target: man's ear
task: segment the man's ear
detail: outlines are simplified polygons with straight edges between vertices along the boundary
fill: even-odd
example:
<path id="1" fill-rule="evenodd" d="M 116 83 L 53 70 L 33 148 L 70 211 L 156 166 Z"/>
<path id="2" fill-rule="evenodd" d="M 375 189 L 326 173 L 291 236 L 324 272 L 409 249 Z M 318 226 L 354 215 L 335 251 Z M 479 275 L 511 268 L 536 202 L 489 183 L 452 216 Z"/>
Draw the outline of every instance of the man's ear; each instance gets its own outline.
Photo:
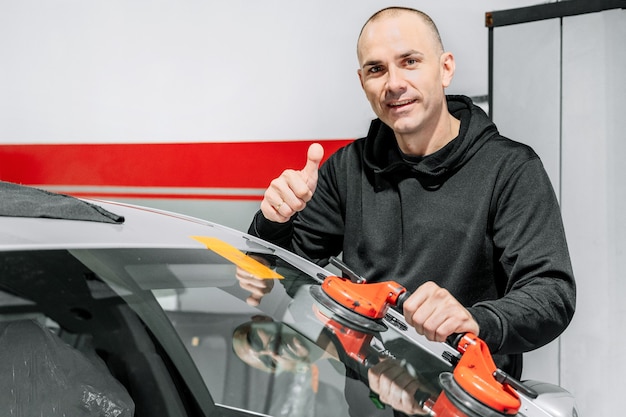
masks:
<path id="1" fill-rule="evenodd" d="M 357 72 L 362 89 L 364 87 L 363 83 L 362 70 L 360 67 L 358 70 L 357 68 Z"/>
<path id="2" fill-rule="evenodd" d="M 445 52 L 441 55 L 440 62 L 442 70 L 442 84 L 443 88 L 447 88 L 451 83 L 454 76 L 455 70 L 455 63 L 454 56 L 449 52 Z"/>

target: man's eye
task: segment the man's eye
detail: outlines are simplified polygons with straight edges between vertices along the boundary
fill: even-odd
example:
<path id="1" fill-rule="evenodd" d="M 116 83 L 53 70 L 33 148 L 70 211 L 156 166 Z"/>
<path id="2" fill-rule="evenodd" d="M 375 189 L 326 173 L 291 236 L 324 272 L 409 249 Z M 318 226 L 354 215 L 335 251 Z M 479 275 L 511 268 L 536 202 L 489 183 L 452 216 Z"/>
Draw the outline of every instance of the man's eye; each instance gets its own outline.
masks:
<path id="1" fill-rule="evenodd" d="M 377 73 L 381 71 L 382 71 L 382 67 L 378 66 L 374 66 L 369 69 L 370 74 L 371 73 Z"/>

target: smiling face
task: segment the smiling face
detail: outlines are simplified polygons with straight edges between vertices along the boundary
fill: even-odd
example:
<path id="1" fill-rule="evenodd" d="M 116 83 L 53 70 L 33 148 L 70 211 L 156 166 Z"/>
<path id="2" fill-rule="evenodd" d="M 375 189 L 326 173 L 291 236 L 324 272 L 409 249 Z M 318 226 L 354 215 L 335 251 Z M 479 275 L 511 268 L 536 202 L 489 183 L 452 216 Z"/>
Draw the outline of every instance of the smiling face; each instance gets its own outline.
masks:
<path id="1" fill-rule="evenodd" d="M 358 42 L 357 50 L 360 67 L 358 71 L 359 79 L 373 110 L 382 121 L 393 129 L 398 139 L 408 141 L 418 138 L 422 140 L 433 140 L 446 122 L 448 115 L 444 89 L 450 84 L 454 73 L 454 59 L 450 53 L 444 53 L 437 34 L 433 28 L 427 24 L 422 16 L 414 12 L 393 10 L 381 13 L 365 25 Z"/>

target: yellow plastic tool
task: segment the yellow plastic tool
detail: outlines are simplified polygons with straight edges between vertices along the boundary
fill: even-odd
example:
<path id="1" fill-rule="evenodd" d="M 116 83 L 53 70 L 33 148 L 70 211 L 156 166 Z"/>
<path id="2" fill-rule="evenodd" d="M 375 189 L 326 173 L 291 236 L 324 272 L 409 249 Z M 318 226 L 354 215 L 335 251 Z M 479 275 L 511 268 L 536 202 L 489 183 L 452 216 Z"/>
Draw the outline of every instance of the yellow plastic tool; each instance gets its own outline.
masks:
<path id="1" fill-rule="evenodd" d="M 205 245 L 209 249 L 233 263 L 238 267 L 260 279 L 282 279 L 283 276 L 256 260 L 241 251 L 235 247 L 219 239 L 213 237 L 199 236 L 191 236 L 191 238 Z"/>

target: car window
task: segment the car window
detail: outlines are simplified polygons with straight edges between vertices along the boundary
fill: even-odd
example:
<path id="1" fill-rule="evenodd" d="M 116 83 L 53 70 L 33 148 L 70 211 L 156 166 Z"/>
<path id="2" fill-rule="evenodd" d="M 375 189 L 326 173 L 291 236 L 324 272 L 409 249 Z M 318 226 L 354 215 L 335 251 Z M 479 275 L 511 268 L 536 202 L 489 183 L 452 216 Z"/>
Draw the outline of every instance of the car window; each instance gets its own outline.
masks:
<path id="1" fill-rule="evenodd" d="M 149 289 L 162 307 L 216 403 L 269 415 L 295 415 L 302 410 L 315 411 L 315 415 L 348 415 L 348 408 L 361 408 L 383 415 L 390 410 L 378 410 L 376 402 L 370 399 L 370 391 L 365 383 L 367 367 L 382 357 L 393 357 L 404 360 L 422 380 L 424 389 L 438 393 L 438 375 L 450 366 L 409 341 L 393 328 L 383 332 L 363 332 L 338 323 L 329 326 L 328 316 L 333 316 L 316 302 L 311 294 L 311 287 L 320 283 L 280 257 L 263 255 L 274 270 L 282 276 L 258 306 L 253 307 L 244 302 L 249 294 L 240 287 L 235 278 L 236 266 L 210 251 L 166 250 L 142 254 L 111 250 L 107 253 L 98 252 L 99 259 L 115 260 L 123 265 L 123 271 L 117 270 L 116 277 L 126 272 L 141 289 Z"/>
<path id="2" fill-rule="evenodd" d="M 125 398 L 132 398 L 134 416 L 211 415 L 213 402 L 230 409 L 275 416 L 316 415 L 348 416 L 349 412 L 374 415 L 390 415 L 390 408 L 379 408 L 366 383 L 367 367 L 383 358 L 396 358 L 403 361 L 420 380 L 424 390 L 439 393 L 438 375 L 451 366 L 402 334 L 407 328 L 399 321 L 381 332 L 366 331 L 339 320 L 312 297 L 311 288 L 320 284 L 311 273 L 296 267 L 290 254 L 260 254 L 282 278 L 274 280 L 274 285 L 258 306 L 249 306 L 245 300 L 250 295 L 237 284 L 235 264 L 209 250 L 176 248 L 121 248 L 7 252 L 1 254 L 0 297 L 0 318 L 6 322 L 21 319 L 32 320 L 96 363 L 93 368 L 106 369 L 108 377 L 118 382 Z"/>

